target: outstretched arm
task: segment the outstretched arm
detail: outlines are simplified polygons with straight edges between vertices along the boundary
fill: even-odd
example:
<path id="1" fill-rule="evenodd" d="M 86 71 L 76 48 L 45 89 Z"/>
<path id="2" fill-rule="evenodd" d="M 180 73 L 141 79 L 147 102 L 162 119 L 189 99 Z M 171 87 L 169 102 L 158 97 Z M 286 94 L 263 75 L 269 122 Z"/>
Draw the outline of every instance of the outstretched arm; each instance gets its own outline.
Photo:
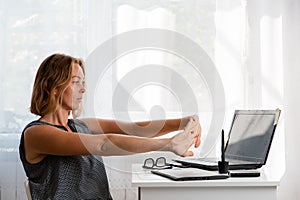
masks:
<path id="1" fill-rule="evenodd" d="M 116 134 L 103 134 L 93 135 L 78 133 L 74 133 L 65 131 L 46 125 L 32 126 L 25 131 L 24 139 L 26 156 L 27 161 L 31 163 L 39 163 L 45 156 L 50 155 L 68 156 L 69 155 L 85 155 L 90 154 L 106 156 L 119 155 L 127 155 L 152 151 L 170 151 L 181 156 L 189 156 L 193 154 L 188 150 L 192 144 L 196 144 L 200 137 L 201 133 L 197 122 L 192 119 L 190 119 L 183 132 L 178 134 L 171 138 L 146 138 L 142 137 Z"/>

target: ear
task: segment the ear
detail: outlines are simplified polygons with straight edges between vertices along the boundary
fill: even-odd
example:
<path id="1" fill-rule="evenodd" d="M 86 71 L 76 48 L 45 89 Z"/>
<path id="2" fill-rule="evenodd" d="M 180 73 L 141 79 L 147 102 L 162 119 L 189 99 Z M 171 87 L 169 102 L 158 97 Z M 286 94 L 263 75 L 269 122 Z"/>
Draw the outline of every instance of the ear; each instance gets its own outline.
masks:
<path id="1" fill-rule="evenodd" d="M 55 88 L 53 94 L 54 92 L 55 97 L 57 94 L 57 89 Z"/>

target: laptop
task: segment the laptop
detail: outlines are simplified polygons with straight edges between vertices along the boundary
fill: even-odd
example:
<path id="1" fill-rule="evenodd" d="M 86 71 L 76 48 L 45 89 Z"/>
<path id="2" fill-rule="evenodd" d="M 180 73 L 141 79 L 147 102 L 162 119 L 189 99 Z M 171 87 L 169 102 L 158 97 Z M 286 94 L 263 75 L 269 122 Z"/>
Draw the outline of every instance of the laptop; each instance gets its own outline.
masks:
<path id="1" fill-rule="evenodd" d="M 225 148 L 225 160 L 229 162 L 229 170 L 252 169 L 257 169 L 265 165 L 267 160 L 273 138 L 280 115 L 280 108 L 275 110 L 236 110 L 234 114 Z M 211 171 L 218 170 L 218 162 L 221 158 L 198 158 L 192 157 L 190 158 L 184 158 L 173 160 L 185 166 L 194 167 Z"/>

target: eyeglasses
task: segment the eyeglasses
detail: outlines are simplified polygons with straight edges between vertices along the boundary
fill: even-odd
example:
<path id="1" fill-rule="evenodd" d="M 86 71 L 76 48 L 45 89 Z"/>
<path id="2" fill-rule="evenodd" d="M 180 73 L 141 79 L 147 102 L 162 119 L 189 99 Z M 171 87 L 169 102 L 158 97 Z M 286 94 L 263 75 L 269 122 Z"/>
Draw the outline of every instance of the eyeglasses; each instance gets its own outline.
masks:
<path id="1" fill-rule="evenodd" d="M 153 158 L 149 158 L 145 159 L 143 166 L 143 168 L 148 169 L 168 169 L 172 168 L 172 164 L 171 166 L 170 164 L 166 162 L 166 158 L 164 157 L 160 157 L 155 160 Z"/>

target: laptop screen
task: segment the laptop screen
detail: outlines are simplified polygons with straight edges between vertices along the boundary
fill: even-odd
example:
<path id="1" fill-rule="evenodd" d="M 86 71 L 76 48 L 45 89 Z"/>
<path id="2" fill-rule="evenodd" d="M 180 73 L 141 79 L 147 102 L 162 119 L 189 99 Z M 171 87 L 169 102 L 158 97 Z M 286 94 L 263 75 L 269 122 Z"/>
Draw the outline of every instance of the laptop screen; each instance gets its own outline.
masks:
<path id="1" fill-rule="evenodd" d="M 265 164 L 271 144 L 276 126 L 274 126 L 275 119 L 277 118 L 276 112 L 280 112 L 273 110 L 236 110 L 234 116 L 231 126 L 228 142 L 226 146 L 225 157 L 228 159 L 234 159 L 248 161 L 255 163 L 260 163 Z"/>

